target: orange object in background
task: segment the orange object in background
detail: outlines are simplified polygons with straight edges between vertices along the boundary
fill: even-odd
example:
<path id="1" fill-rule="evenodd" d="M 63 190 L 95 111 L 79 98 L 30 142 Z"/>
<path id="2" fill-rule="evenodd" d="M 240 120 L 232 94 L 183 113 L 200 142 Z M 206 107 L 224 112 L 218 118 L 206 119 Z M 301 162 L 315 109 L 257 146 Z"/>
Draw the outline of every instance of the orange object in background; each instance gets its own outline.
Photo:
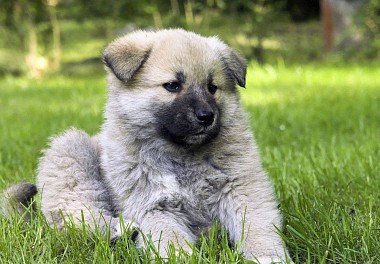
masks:
<path id="1" fill-rule="evenodd" d="M 325 45 L 325 49 L 328 51 L 332 50 L 334 46 L 333 27 L 333 18 L 331 6 L 329 2 L 329 0 L 321 0 L 321 14 L 323 26 L 323 36 Z"/>

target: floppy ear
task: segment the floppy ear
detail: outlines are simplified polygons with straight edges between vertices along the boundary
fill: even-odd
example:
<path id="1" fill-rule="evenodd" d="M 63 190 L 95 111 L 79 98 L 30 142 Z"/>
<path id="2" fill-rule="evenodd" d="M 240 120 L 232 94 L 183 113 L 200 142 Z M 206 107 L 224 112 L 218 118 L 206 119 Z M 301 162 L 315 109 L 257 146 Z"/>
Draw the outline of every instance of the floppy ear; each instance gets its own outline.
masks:
<path id="1" fill-rule="evenodd" d="M 210 37 L 209 40 L 212 47 L 214 47 L 219 54 L 222 62 L 227 72 L 233 79 L 235 83 L 242 87 L 245 87 L 246 81 L 246 77 L 247 63 L 244 57 L 221 41 L 216 37 Z"/>
<path id="2" fill-rule="evenodd" d="M 142 66 L 149 56 L 152 46 L 152 36 L 153 32 L 138 31 L 117 39 L 108 45 L 104 51 L 102 60 L 105 64 L 118 79 L 124 82 L 130 81 L 134 75 Z"/>

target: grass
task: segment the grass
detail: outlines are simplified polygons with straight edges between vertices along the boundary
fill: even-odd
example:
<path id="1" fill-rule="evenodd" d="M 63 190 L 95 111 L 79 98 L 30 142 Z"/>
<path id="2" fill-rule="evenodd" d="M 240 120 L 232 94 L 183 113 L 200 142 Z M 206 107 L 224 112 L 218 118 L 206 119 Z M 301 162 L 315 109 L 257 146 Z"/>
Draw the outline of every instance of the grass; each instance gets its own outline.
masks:
<path id="1" fill-rule="evenodd" d="M 379 102 L 380 92 L 379 65 L 374 64 L 348 65 L 318 64 L 285 66 L 280 62 L 275 66 L 260 66 L 253 64 L 249 66 L 247 90 L 241 90 L 242 101 L 252 116 L 251 121 L 260 150 L 264 166 L 273 180 L 285 219 L 284 238 L 295 263 L 380 263 L 380 172 L 379 168 L 380 140 L 380 115 Z M 94 135 L 99 130 L 105 98 L 105 74 L 97 73 L 90 76 L 52 76 L 39 80 L 8 77 L 0 79 L 0 188 L 23 179 L 34 181 L 38 158 L 49 137 L 75 125 Z M 126 237 L 112 246 L 99 234 L 91 234 L 85 230 L 70 228 L 64 233 L 48 227 L 39 214 L 31 224 L 26 225 L 19 219 L 0 219 L 0 263 L 139 263 L 149 260 L 149 253 L 137 251 Z M 243 258 L 229 248 L 225 234 L 215 227 L 208 237 L 202 240 L 192 256 L 170 254 L 170 263 L 190 262 L 195 263 L 244 263 Z"/>
<path id="2" fill-rule="evenodd" d="M 380 206 L 379 135 L 379 109 L 380 85 L 378 77 L 379 68 L 375 66 L 356 65 L 352 66 L 340 66 L 316 65 L 307 67 L 277 68 L 272 67 L 253 69 L 250 81 L 254 81 L 249 87 L 257 86 L 256 90 L 247 91 L 243 98 L 248 110 L 253 114 L 253 125 L 263 158 L 264 164 L 274 181 L 286 219 L 285 238 L 296 262 L 319 263 L 380 263 Z"/>

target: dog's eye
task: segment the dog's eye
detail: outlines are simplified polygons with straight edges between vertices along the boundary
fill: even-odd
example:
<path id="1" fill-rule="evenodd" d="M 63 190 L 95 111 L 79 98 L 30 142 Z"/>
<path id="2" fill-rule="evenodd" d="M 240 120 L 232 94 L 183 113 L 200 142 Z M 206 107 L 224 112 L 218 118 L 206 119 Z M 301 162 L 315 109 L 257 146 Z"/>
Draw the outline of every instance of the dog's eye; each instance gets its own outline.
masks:
<path id="1" fill-rule="evenodd" d="M 218 88 L 217 86 L 213 84 L 209 84 L 208 86 L 208 90 L 213 96 L 215 94 Z"/>
<path id="2" fill-rule="evenodd" d="M 164 82 L 163 87 L 170 92 L 179 92 L 181 89 L 181 84 L 178 82 L 167 82 L 169 83 L 165 83 Z"/>

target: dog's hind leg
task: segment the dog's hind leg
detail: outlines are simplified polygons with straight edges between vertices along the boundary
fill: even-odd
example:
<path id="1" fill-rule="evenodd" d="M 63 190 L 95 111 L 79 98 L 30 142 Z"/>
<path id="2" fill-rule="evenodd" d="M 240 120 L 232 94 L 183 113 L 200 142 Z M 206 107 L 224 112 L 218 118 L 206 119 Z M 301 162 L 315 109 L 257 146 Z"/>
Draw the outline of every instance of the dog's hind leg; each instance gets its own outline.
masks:
<path id="1" fill-rule="evenodd" d="M 97 228 L 102 232 L 110 231 L 111 239 L 121 235 L 121 230 L 119 219 L 115 214 L 115 209 L 113 205 L 112 196 L 102 176 L 100 162 L 100 148 L 96 139 L 92 138 L 84 132 L 74 129 L 70 129 L 61 135 L 52 139 L 50 146 L 44 153 L 38 168 L 37 185 L 41 193 L 41 208 L 49 224 L 55 225 L 60 229 L 64 227 L 65 221 L 72 221 L 76 226 L 84 223 L 93 230 Z"/>
<path id="2" fill-rule="evenodd" d="M 37 189 L 35 185 L 30 183 L 24 182 L 19 183 L 9 187 L 0 194 L 0 214 L 6 217 L 10 217 L 13 215 L 18 215 L 23 217 L 27 221 L 31 221 L 31 216 L 35 209 L 34 197 L 37 193 Z"/>

